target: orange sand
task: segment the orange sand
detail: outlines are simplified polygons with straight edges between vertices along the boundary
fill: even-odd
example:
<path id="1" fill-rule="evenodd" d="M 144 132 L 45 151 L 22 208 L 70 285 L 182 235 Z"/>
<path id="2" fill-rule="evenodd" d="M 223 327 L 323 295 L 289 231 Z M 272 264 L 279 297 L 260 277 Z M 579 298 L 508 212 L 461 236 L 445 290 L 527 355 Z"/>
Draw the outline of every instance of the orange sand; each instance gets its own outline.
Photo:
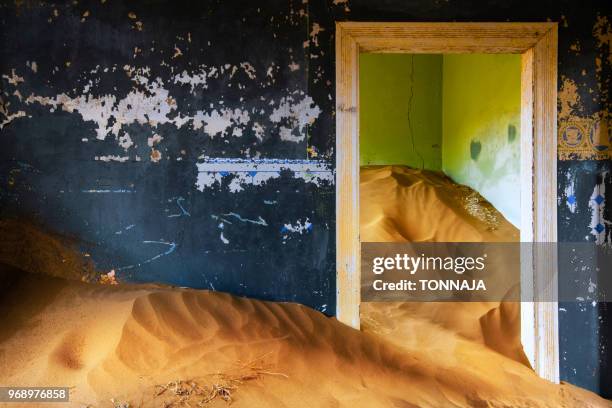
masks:
<path id="1" fill-rule="evenodd" d="M 0 385 L 67 385 L 73 387 L 70 406 L 117 407 L 129 402 L 131 407 L 163 407 L 179 398 L 170 390 L 156 396 L 161 389 L 154 386 L 180 380 L 194 380 L 202 388 L 231 383 L 232 407 L 243 407 L 608 407 L 612 405 L 592 394 L 569 385 L 556 386 L 536 377 L 529 368 L 438 326 L 425 324 L 415 326 L 399 320 L 394 331 L 402 336 L 402 340 L 357 331 L 302 305 L 256 301 L 213 292 L 139 285 L 106 286 L 90 284 L 4 268 L 0 276 L 3 291 L 0 309 L 4 319 L 0 336 Z M 205 406 L 217 407 L 229 405 L 223 399 L 217 398 Z M 188 397 L 192 408 L 197 406 L 198 398 Z"/>
<path id="2" fill-rule="evenodd" d="M 519 242 L 519 231 L 502 216 L 494 207 L 471 188 L 455 183 L 443 173 L 417 170 L 402 166 L 369 166 L 361 168 L 360 185 L 360 227 L 361 240 L 367 242 Z"/>
<path id="3" fill-rule="evenodd" d="M 79 273 L 60 266 L 68 258 L 70 267 L 82 268 L 76 251 L 62 245 L 62 239 L 36 230 L 33 237 L 16 233 L 20 223 L 3 224 L 10 246 L 22 241 L 33 259 L 19 255 L 6 266 L 0 265 L 0 385 L 71 386 L 71 403 L 52 406 L 93 407 L 146 407 L 198 407 L 199 402 L 214 397 L 205 407 L 235 406 L 248 408 L 285 407 L 415 408 L 420 407 L 612 407 L 612 403 L 568 384 L 554 385 L 537 377 L 521 360 L 522 352 L 517 339 L 507 341 L 516 331 L 517 308 L 477 303 L 454 304 L 452 310 L 398 303 L 379 308 L 370 303 L 362 331 L 354 330 L 309 308 L 295 304 L 266 302 L 236 297 L 223 293 L 145 285 L 99 285 L 64 279 Z M 461 230 L 450 209 L 440 205 L 440 225 L 454 226 L 449 231 L 459 237 Z M 475 221 L 468 230 L 476 237 L 497 232 Z M 404 231 L 402 236 L 439 237 L 445 231 Z M 409 194 L 398 187 L 380 190 L 382 194 Z M 398 224 L 392 213 L 387 213 L 384 225 Z M 492 227 L 497 221 L 489 213 L 486 218 Z M 375 185 L 388 184 L 387 175 Z M 384 234 L 397 234 L 389 227 Z M 47 261 L 51 271 L 43 271 Z M 406 178 L 398 177 L 406 185 Z"/>
<path id="4" fill-rule="evenodd" d="M 457 184 L 441 172 L 423 171 L 403 166 L 370 166 L 361 168 L 360 193 L 360 205 L 361 241 L 368 242 L 519 242 L 519 230 L 507 221 L 494 207 L 471 188 Z M 471 344 L 476 348 L 486 347 L 529 367 L 529 362 L 523 351 L 520 339 L 520 305 L 516 303 L 471 302 L 467 303 L 362 303 L 361 308 L 362 330 L 376 333 L 413 351 L 440 336 L 451 336 Z M 480 363 L 473 361 L 472 365 L 480 370 Z"/>

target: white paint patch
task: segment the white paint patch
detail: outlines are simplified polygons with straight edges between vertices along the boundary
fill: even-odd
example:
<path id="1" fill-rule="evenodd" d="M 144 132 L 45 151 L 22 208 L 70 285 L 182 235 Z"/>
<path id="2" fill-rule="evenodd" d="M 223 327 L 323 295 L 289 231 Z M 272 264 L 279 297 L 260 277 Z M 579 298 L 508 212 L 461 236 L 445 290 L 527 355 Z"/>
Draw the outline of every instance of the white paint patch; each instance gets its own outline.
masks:
<path id="1" fill-rule="evenodd" d="M 121 189 L 85 189 L 87 190 L 82 190 L 83 193 L 93 193 L 97 194 L 106 193 L 133 193 L 137 192 L 135 190 Z"/>
<path id="2" fill-rule="evenodd" d="M 293 223 L 285 223 L 281 229 L 281 233 L 283 234 L 283 240 L 286 240 L 290 234 L 297 234 L 301 235 L 310 232 L 312 229 L 312 224 L 309 220 L 307 217 L 305 221 L 299 220 Z"/>
<path id="3" fill-rule="evenodd" d="M 308 183 L 319 185 L 323 182 L 334 184 L 334 173 L 324 161 L 305 160 L 254 159 L 233 159 L 205 158 L 202 162 L 196 164 L 198 169 L 198 176 L 196 182 L 196 188 L 201 191 L 211 188 L 217 184 L 221 185 L 224 178 L 232 177 L 228 187 L 232 193 L 243 191 L 245 185 L 261 185 L 272 179 L 279 178 L 283 169 L 293 172 L 295 178 L 299 178 Z"/>
<path id="4" fill-rule="evenodd" d="M 225 244 L 226 244 L 226 245 L 230 243 L 230 241 L 226 238 L 224 236 L 223 232 L 221 232 L 220 237 L 221 241 Z"/>
<path id="5" fill-rule="evenodd" d="M 176 103 L 169 95 L 169 91 L 163 88 L 163 84 L 160 78 L 150 82 L 148 78 L 139 74 L 132 77 L 133 81 L 146 88 L 147 92 L 135 88 L 123 98 L 119 100 L 113 95 L 107 95 L 96 97 L 89 95 L 81 95 L 73 97 L 63 93 L 53 97 L 44 97 L 31 94 L 26 100 L 26 104 L 38 103 L 43 106 L 50 106 L 54 109 L 60 107 L 65 111 L 71 113 L 76 112 L 80 114 L 84 121 L 89 121 L 96 124 L 97 139 L 104 140 L 110 133 L 117 137 L 123 126 L 135 123 L 149 125 L 156 128 L 158 124 L 174 123 L 177 119 L 169 119 L 167 115 L 176 110 Z M 131 67 L 127 67 L 128 74 Z M 111 119 L 115 120 L 111 126 Z"/>
<path id="6" fill-rule="evenodd" d="M 588 290 L 588 293 L 593 294 L 597 288 L 597 286 L 589 277 L 589 282 L 587 290 Z"/>
<path id="7" fill-rule="evenodd" d="M 610 230 L 612 225 L 612 221 L 604 219 L 604 212 L 606 199 L 605 180 L 608 175 L 606 171 L 601 176 L 602 182 L 594 186 L 594 189 L 589 201 L 589 206 L 591 209 L 591 221 L 589 225 L 591 234 L 595 237 L 595 243 L 598 245 L 612 245 L 612 238 L 609 233 L 606 237 L 606 229 Z"/>
<path id="8" fill-rule="evenodd" d="M 147 139 L 147 144 L 149 147 L 153 147 L 160 143 L 163 138 L 159 134 L 155 134 Z"/>
<path id="9" fill-rule="evenodd" d="M 25 80 L 12 70 L 10 75 L 2 75 L 23 100 L 24 105 L 40 105 L 48 108 L 51 113 L 59 110 L 80 115 L 84 122 L 93 123 L 97 140 L 104 140 L 112 136 L 121 150 L 119 154 L 130 151 L 139 143 L 126 132 L 128 126 L 135 124 L 152 127 L 154 131 L 162 125 L 173 125 L 178 129 L 189 125 L 195 130 L 200 129 L 211 137 L 242 137 L 247 132 L 252 132 L 258 141 L 263 141 L 267 133 L 274 135 L 277 131 L 281 140 L 298 143 L 305 140 L 310 125 L 319 117 L 321 110 L 305 92 L 287 90 L 286 96 L 276 101 L 270 100 L 266 107 L 247 109 L 242 97 L 239 107 L 224 107 L 223 99 L 205 109 L 183 113 L 161 78 L 152 76 L 150 67 L 135 67 L 126 64 L 123 68 L 124 73 L 134 83 L 132 88 L 123 98 L 113 94 L 91 94 L 102 79 L 97 77 L 87 80 L 80 88 L 50 96 L 33 94 L 21 96 L 19 84 Z M 230 84 L 229 80 L 238 72 L 244 72 L 243 80 L 257 80 L 257 72 L 251 63 L 243 62 L 238 65 L 225 64 L 217 67 L 201 66 L 192 71 L 185 70 L 171 77 L 170 83 L 189 85 L 193 94 L 197 87 L 207 88 L 209 80 L 214 79 Z M 0 103 L 0 129 L 16 118 L 27 116 L 27 109 L 11 114 Z M 92 75 L 102 75 L 110 69 L 99 67 L 86 72 Z M 117 160 L 116 155 L 102 157 L 98 160 L 122 162 L 128 159 Z M 162 154 L 155 151 L 152 156 L 153 161 L 159 160 Z M 266 77 L 265 82 L 255 84 L 262 87 L 271 80 Z M 233 83 L 240 88 L 246 85 Z"/>
<path id="10" fill-rule="evenodd" d="M 119 137 L 118 142 L 119 140 L 119 145 L 126 151 L 134 144 L 130 136 L 127 132 L 126 133 L 125 131 L 123 135 Z"/>
<path id="11" fill-rule="evenodd" d="M 96 155 L 95 160 L 99 161 L 108 162 L 125 162 L 129 160 L 129 156 L 106 155 L 103 156 L 97 156 Z"/>
<path id="12" fill-rule="evenodd" d="M 265 129 L 264 128 L 260 123 L 256 122 L 255 122 L 252 127 L 253 131 L 255 134 L 256 138 L 260 141 L 262 141 L 265 133 Z"/>
<path id="13" fill-rule="evenodd" d="M 70 113 L 75 112 L 79 113 L 84 121 L 89 121 L 96 124 L 97 139 L 102 140 L 111 134 L 117 137 L 124 126 L 136 123 L 156 127 L 161 124 L 172 124 L 179 128 L 195 118 L 176 115 L 173 119 L 168 116 L 177 110 L 176 101 L 170 95 L 161 78 L 148 79 L 150 68 L 136 68 L 126 65 L 124 71 L 138 87 L 133 89 L 123 98 L 119 100 L 113 95 L 104 95 L 96 98 L 90 95 L 81 95 L 73 97 L 63 93 L 53 97 L 44 97 L 31 94 L 26 100 L 26 104 L 38 103 L 43 106 L 49 106 L 54 110 L 60 107 L 65 111 Z"/>
<path id="14" fill-rule="evenodd" d="M 220 66 L 209 66 L 202 64 L 192 71 L 183 70 L 181 73 L 174 76 L 173 81 L 175 84 L 190 85 L 192 93 L 197 87 L 204 89 L 208 89 L 208 80 L 218 78 L 222 75 L 224 75 L 231 80 L 239 69 L 245 73 L 249 79 L 254 80 L 257 78 L 256 71 L 252 64 L 248 62 L 243 62 L 238 65 L 240 66 L 228 64 Z"/>
<path id="15" fill-rule="evenodd" d="M 205 133 L 212 137 L 219 135 L 224 136 L 227 134 L 227 130 L 235 126 L 243 126 L 249 123 L 250 119 L 249 113 L 245 110 L 235 109 L 224 109 L 220 110 L 213 110 L 209 113 L 204 113 L 200 110 L 193 119 L 193 127 L 197 130 L 203 126 Z M 242 133 L 241 131 L 237 133 L 232 131 L 232 135 L 241 137 Z"/>
<path id="16" fill-rule="evenodd" d="M 173 81 L 177 84 L 190 84 L 192 93 L 197 86 L 201 87 L 206 90 L 208 86 L 207 81 L 208 74 L 206 71 L 202 70 L 198 72 L 189 74 L 186 70 L 181 73 L 175 76 Z"/>
<path id="17" fill-rule="evenodd" d="M 565 198 L 566 204 L 568 208 L 571 213 L 575 213 L 577 206 L 575 192 L 575 181 L 572 177 L 571 173 L 569 171 L 567 174 L 568 183 L 564 191 L 564 196 L 561 198 Z"/>
<path id="18" fill-rule="evenodd" d="M 274 109 L 270 116 L 270 120 L 275 123 L 286 123 L 289 127 L 282 125 L 279 130 L 281 140 L 299 142 L 305 139 L 307 127 L 317 119 L 321 112 L 320 108 L 316 105 L 311 97 L 307 95 L 297 102 L 294 95 L 282 97 L 278 107 Z"/>

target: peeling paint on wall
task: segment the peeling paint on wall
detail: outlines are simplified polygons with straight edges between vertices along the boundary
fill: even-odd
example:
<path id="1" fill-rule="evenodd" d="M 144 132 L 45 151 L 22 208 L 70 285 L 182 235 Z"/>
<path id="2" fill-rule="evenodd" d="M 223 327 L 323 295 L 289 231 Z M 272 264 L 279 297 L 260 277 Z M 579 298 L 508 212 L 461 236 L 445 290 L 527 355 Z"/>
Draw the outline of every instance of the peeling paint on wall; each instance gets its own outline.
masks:
<path id="1" fill-rule="evenodd" d="M 567 184 L 564 189 L 563 194 L 559 197 L 560 201 L 564 199 L 569 210 L 573 215 L 576 211 L 577 205 L 577 201 L 575 193 L 575 181 L 573 176 L 571 173 L 567 173 L 566 176 L 567 180 Z"/>
<path id="2" fill-rule="evenodd" d="M 275 108 L 270 116 L 270 120 L 274 123 L 285 123 L 280 128 L 280 136 L 281 140 L 297 142 L 304 140 L 306 134 L 307 126 L 313 123 L 321 112 L 318 106 L 315 105 L 313 99 L 309 96 L 304 96 L 302 93 L 302 98 L 298 100 L 292 95 L 281 98 L 279 106 Z"/>
<path id="3" fill-rule="evenodd" d="M 313 229 L 313 225 L 307 217 L 304 221 L 300 220 L 299 219 L 292 223 L 286 223 L 282 225 L 281 232 L 283 241 L 290 239 L 292 234 L 298 234 L 300 235 L 308 233 Z"/>
<path id="4" fill-rule="evenodd" d="M 277 99 L 266 100 L 262 107 L 228 107 L 222 99 L 207 109 L 196 109 L 187 113 L 179 104 L 164 80 L 158 76 L 154 76 L 150 67 L 137 67 L 125 64 L 122 71 L 132 84 L 132 88 L 123 98 L 110 94 L 96 95 L 94 87 L 106 76 L 115 75 L 116 65 L 109 69 L 98 66 L 90 72 L 88 82 L 74 95 L 63 92 L 53 96 L 46 96 L 30 93 L 19 106 L 25 109 L 12 113 L 7 112 L 8 104 L 2 104 L 0 128 L 22 117 L 26 117 L 28 107 L 35 105 L 46 107 L 51 113 L 61 110 L 65 112 L 78 114 L 84 122 L 92 122 L 95 127 L 97 141 L 105 141 L 109 136 L 114 138 L 122 151 L 134 153 L 120 156 L 116 154 L 101 156 L 97 160 L 121 162 L 140 159 L 135 153 L 139 143 L 126 131 L 131 125 L 150 126 L 152 135 L 147 142 L 151 148 L 150 161 L 157 162 L 163 158 L 160 149 L 152 145 L 152 137 L 156 146 L 163 138 L 161 128 L 171 124 L 176 131 L 185 128 L 203 132 L 210 138 L 242 137 L 247 132 L 251 132 L 259 141 L 263 141 L 264 135 L 277 134 L 281 141 L 296 143 L 304 141 L 310 127 L 321 114 L 321 110 L 310 96 L 301 91 L 286 91 L 285 95 Z M 245 89 L 250 81 L 255 81 L 258 86 L 266 87 L 268 82 L 258 82 L 255 68 L 249 62 L 243 62 L 238 65 L 225 64 L 218 67 L 204 67 L 195 72 L 190 73 L 185 70 L 174 76 L 171 82 L 180 86 L 188 86 L 192 97 L 207 89 L 211 80 L 230 82 L 226 85 Z M 3 75 L 9 85 L 15 88 L 14 93 L 21 95 L 19 87 L 26 81 L 11 68 L 11 74 Z M 266 75 L 266 81 L 274 77 L 274 69 L 269 69 Z M 244 73 L 242 77 L 236 76 L 237 71 Z"/>
<path id="5" fill-rule="evenodd" d="M 589 69 L 582 69 L 582 78 L 570 78 L 562 74 L 558 96 L 558 152 L 560 160 L 577 159 L 608 160 L 612 159 L 612 117 L 610 113 L 612 101 L 610 94 L 610 76 L 612 72 L 612 50 L 611 46 L 612 26 L 608 16 L 597 15 L 591 33 L 591 40 L 594 44 L 594 57 L 589 63 Z M 576 57 L 580 57 L 586 62 L 583 51 L 583 46 L 578 42 L 570 45 L 568 51 Z M 586 81 L 587 74 L 595 78 L 595 84 Z M 586 104 L 594 108 L 587 109 Z"/>
<path id="6" fill-rule="evenodd" d="M 0 113 L 4 114 L 4 118 L 0 124 L 0 130 L 5 126 L 12 122 L 14 120 L 18 118 L 25 117 L 27 112 L 23 111 L 18 111 L 14 113 L 9 113 L 7 112 L 2 104 L 0 104 Z"/>
<path id="7" fill-rule="evenodd" d="M 334 184 L 334 174 L 326 162 L 309 160 L 254 159 L 249 160 L 237 159 L 206 158 L 201 162 L 197 163 L 198 173 L 196 184 L 197 189 L 201 191 L 216 185 L 222 186 L 226 178 L 229 182 L 227 186 L 232 193 L 243 191 L 246 185 L 261 185 L 272 179 L 279 178 L 284 170 L 292 173 L 294 177 L 316 185 L 323 183 Z"/>
<path id="8" fill-rule="evenodd" d="M 612 245 L 612 221 L 605 218 L 604 212 L 606 200 L 605 178 L 609 177 L 608 172 L 601 174 L 601 181 L 597 184 L 595 186 L 588 205 L 591 210 L 591 221 L 589 226 L 591 230 L 590 232 L 595 238 L 596 245 Z"/>
<path id="9" fill-rule="evenodd" d="M 81 0 L 68 2 L 6 2 L 0 5 L 0 179 L 0 216 L 40 221 L 50 230 L 77 238 L 98 269 L 105 272 L 124 266 L 136 266 L 116 272 L 119 281 L 164 282 L 175 285 L 222 290 L 245 296 L 302 303 L 335 314 L 335 190 L 334 181 L 335 133 L 334 22 L 347 20 L 364 21 L 559 21 L 559 98 L 571 97 L 572 80 L 580 103 L 572 104 L 559 115 L 559 196 L 572 197 L 565 175 L 570 173 L 576 202 L 559 205 L 559 239 L 593 240 L 589 202 L 600 174 L 609 169 L 610 54 L 608 2 L 559 2 L 548 4 L 497 0 L 470 8 L 448 1 L 291 0 L 173 2 L 167 0 L 123 5 L 111 1 Z M 602 324 L 590 304 L 587 312 L 564 305 L 561 326 L 562 378 L 598 390 L 606 379 L 598 375 L 597 361 L 612 361 L 601 349 L 593 327 Z M 270 173 L 247 174 L 261 169 L 258 160 L 287 160 L 296 166 L 274 164 Z M 239 168 L 216 166 L 208 160 L 242 159 Z M 593 343 L 591 356 L 571 343 L 580 331 L 580 344 Z M 609 221 L 609 197 L 600 216 Z M 175 244 L 173 252 L 144 263 L 168 250 Z M 162 241 L 169 244 L 146 244 L 142 241 Z M 604 180 L 609 193 L 610 176 Z"/>

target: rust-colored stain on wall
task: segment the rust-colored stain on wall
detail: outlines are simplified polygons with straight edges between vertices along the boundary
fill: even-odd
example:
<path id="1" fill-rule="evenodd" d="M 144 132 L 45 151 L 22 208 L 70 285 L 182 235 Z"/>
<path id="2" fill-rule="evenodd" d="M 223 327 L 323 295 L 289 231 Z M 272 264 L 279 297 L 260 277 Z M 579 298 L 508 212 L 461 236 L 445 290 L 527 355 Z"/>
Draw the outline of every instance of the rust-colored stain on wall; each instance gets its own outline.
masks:
<path id="1" fill-rule="evenodd" d="M 595 87 L 589 87 L 586 81 L 581 83 L 578 79 L 572 79 L 562 76 L 558 98 L 559 111 L 558 138 L 558 155 L 560 160 L 610 160 L 612 156 L 612 129 L 610 125 L 610 73 L 612 66 L 612 55 L 610 51 L 612 40 L 612 25 L 608 17 L 599 15 L 592 28 L 592 33 L 595 44 L 595 54 L 592 64 L 592 71 L 596 81 Z M 580 57 L 581 47 L 576 47 L 574 42 L 569 48 L 570 52 Z M 585 102 L 592 106 L 590 115 L 586 113 Z M 586 69 L 581 72 L 581 77 L 586 77 L 588 73 Z M 583 60 L 588 58 L 583 54 Z"/>

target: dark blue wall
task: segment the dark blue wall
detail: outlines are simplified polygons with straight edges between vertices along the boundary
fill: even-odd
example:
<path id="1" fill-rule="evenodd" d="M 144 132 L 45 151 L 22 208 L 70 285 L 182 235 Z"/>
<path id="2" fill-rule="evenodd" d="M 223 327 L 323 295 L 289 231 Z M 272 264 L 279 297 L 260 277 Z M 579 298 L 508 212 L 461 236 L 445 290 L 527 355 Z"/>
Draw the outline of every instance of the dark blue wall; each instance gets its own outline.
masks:
<path id="1" fill-rule="evenodd" d="M 119 280 L 167 282 L 171 284 L 220 290 L 266 299 L 298 301 L 333 315 L 335 301 L 334 130 L 334 22 L 341 20 L 452 21 L 559 21 L 559 91 L 560 160 L 559 165 L 559 233 L 562 240 L 610 242 L 610 177 L 609 124 L 610 114 L 610 2 L 405 0 L 219 1 L 87 1 L 51 3 L 26 0 L 2 3 L 0 10 L 0 100 L 0 216 L 30 220 L 56 233 L 76 237 L 100 271 L 116 270 Z M 562 378 L 604 393 L 611 391 L 608 347 L 603 349 L 607 305 L 561 305 Z M 603 184 L 609 193 L 602 204 L 593 205 L 593 192 Z"/>

